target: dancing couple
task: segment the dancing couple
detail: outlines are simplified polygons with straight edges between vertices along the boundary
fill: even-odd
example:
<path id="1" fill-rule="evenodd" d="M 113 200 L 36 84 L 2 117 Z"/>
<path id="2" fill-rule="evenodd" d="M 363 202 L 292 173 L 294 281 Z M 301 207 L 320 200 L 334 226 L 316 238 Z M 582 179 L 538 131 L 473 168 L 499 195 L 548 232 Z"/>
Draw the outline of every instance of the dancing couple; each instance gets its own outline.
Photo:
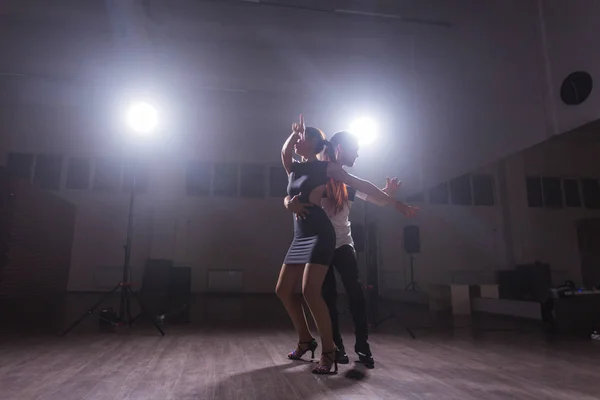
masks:
<path id="1" fill-rule="evenodd" d="M 276 291 L 291 318 L 299 337 L 298 347 L 287 357 L 297 360 L 310 351 L 313 358 L 318 345 L 310 332 L 302 306 L 302 299 L 294 293 L 297 282 L 302 281 L 302 293 L 315 322 L 321 338 L 322 351 L 319 363 L 312 373 L 319 374 L 329 374 L 337 371 L 337 364 L 348 362 L 339 330 L 335 299 L 336 295 L 334 265 L 340 274 L 350 300 L 351 310 L 355 324 L 356 343 L 355 348 L 361 361 L 373 365 L 373 360 L 367 340 L 368 336 L 366 312 L 366 301 L 359 278 L 356 256 L 353 246 L 348 218 L 350 203 L 355 196 L 382 206 L 390 205 L 406 216 L 412 216 L 417 210 L 398 201 L 392 196 L 399 185 L 397 180 L 388 180 L 385 192 L 369 182 L 347 173 L 342 166 L 352 166 L 358 155 L 358 143 L 352 135 L 346 132 L 337 132 L 329 142 L 321 130 L 311 127 L 305 127 L 302 115 L 299 123 L 292 124 L 292 132 L 282 148 L 282 162 L 289 178 L 286 208 L 295 213 L 294 224 L 294 238 L 283 263 L 277 284 Z M 294 153 L 301 157 L 302 162 L 293 162 Z"/>

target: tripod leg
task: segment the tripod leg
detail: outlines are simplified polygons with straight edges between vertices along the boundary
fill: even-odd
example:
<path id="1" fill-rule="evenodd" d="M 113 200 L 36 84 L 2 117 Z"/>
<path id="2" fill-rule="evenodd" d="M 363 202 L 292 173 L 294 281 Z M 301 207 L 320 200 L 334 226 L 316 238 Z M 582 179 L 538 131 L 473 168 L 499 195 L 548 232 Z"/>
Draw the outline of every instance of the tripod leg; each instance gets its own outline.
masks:
<path id="1" fill-rule="evenodd" d="M 392 318 L 394 318 L 394 316 L 390 314 L 389 315 L 380 320 L 375 323 L 375 326 L 377 326 Z"/>
<path id="2" fill-rule="evenodd" d="M 160 333 L 163 337 L 165 335 L 164 331 L 162 329 L 156 320 L 156 319 L 150 317 L 145 308 L 140 298 L 136 292 L 130 287 L 128 287 L 128 290 L 132 295 L 138 303 L 139 307 L 140 305 L 141 315 L 147 316 L 153 323 L 156 328 Z M 132 321 L 131 319 L 130 317 L 130 321 Z"/>
<path id="3" fill-rule="evenodd" d="M 109 292 L 102 296 L 100 300 L 97 302 L 89 309 L 78 319 L 73 322 L 68 328 L 63 331 L 61 335 L 66 335 L 80 323 L 88 316 L 93 313 L 95 309 L 99 306 L 114 292 L 121 287 L 121 284 L 119 283 Z"/>
<path id="4" fill-rule="evenodd" d="M 398 324 L 402 326 L 413 339 L 416 339 L 416 337 L 412 330 L 401 322 L 400 322 L 398 317 L 394 311 L 391 308 L 387 302 L 380 298 L 377 299 L 382 302 L 388 313 L 388 316 L 377 322 L 374 326 L 377 326 L 388 320 L 393 318 Z"/>
<path id="5" fill-rule="evenodd" d="M 126 295 L 125 298 L 125 305 L 126 309 L 127 321 L 129 328 L 131 328 L 133 323 L 133 320 L 131 315 L 130 302 L 129 296 Z M 127 286 L 127 291 L 131 291 L 133 293 L 130 286 Z"/>

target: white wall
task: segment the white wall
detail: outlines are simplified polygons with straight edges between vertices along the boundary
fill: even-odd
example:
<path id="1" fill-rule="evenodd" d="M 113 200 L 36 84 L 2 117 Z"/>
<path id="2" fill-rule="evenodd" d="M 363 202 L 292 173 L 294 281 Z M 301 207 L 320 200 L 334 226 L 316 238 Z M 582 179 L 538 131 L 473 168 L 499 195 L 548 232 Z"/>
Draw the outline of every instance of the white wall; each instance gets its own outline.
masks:
<path id="1" fill-rule="evenodd" d="M 369 215 L 379 222 L 381 284 L 388 290 L 402 289 L 407 284 L 409 260 L 403 249 L 402 229 L 407 224 L 417 224 L 421 230 L 422 251 L 415 259 L 416 278 L 424 289 L 430 283 L 470 283 L 494 281 L 496 270 L 510 268 L 516 263 L 528 263 L 536 260 L 551 263 L 556 283 L 567 279 L 580 280 L 580 265 L 575 226 L 578 219 L 600 214 L 583 208 L 539 209 L 527 207 L 525 176 L 600 177 L 600 168 L 593 158 L 600 151 L 600 142 L 594 139 L 596 130 L 593 126 L 538 145 L 472 172 L 494 175 L 496 206 L 474 206 L 419 204 L 421 210 L 416 218 L 408 220 L 388 209 L 370 208 Z M 139 156 L 150 163 L 148 192 L 137 195 L 135 207 L 135 236 L 132 259 L 136 280 L 140 277 L 141 268 L 147 258 L 166 258 L 193 268 L 193 290 L 206 291 L 207 269 L 245 270 L 245 292 L 272 292 L 280 265 L 292 237 L 292 222 L 278 197 L 257 199 L 187 196 L 185 189 L 187 161 L 200 158 L 211 162 L 245 160 L 263 163 L 266 169 L 279 161 L 266 159 L 267 153 L 277 154 L 276 149 L 259 148 L 256 152 L 224 147 L 214 154 L 215 145 L 203 146 L 199 137 L 194 143 L 164 140 L 159 137 L 155 148 L 138 141 Z M 78 211 L 73 249 L 70 290 L 103 290 L 112 279 L 118 280 L 126 232 L 128 193 L 105 193 L 92 190 L 76 191 L 64 189 L 67 163 L 65 159 L 60 195 L 77 205 Z M 4 111 L 18 121 L 16 134 L 6 137 L 0 150 L 0 162 L 4 163 L 8 152 L 48 153 L 96 158 L 115 152 L 130 160 L 125 146 L 134 144 L 114 135 L 97 135 L 89 141 L 82 119 L 58 109 L 46 109 L 35 119 L 26 117 L 30 108 L 12 108 Z M 356 224 L 363 221 L 363 207 L 358 201 L 350 217 Z M 357 172 L 373 161 L 368 157 L 358 159 Z M 506 180 L 506 193 L 501 189 L 503 176 Z"/>
<path id="2" fill-rule="evenodd" d="M 217 134 L 226 140 L 213 141 L 209 153 L 225 156 L 230 143 L 252 146 L 259 135 L 267 151 L 279 146 L 281 130 L 302 111 L 308 120 L 329 132 L 347 128 L 351 120 L 365 113 L 379 120 L 382 133 L 379 150 L 388 163 L 372 175 L 380 176 L 390 169 L 410 178 L 405 181 L 407 187 L 416 185 L 417 169 L 427 185 L 451 178 L 528 147 L 600 117 L 600 98 L 596 89 L 582 106 L 564 106 L 558 95 L 563 78 L 575 70 L 589 71 L 596 80 L 600 74 L 600 57 L 592 50 L 599 32 L 600 3 L 593 0 L 471 0 L 389 1 L 359 2 L 339 0 L 329 2 L 273 0 L 278 6 L 248 2 L 211 2 L 156 0 L 150 2 L 156 21 L 139 11 L 128 26 L 143 41 L 123 44 L 110 22 L 119 9 L 72 1 L 56 5 L 40 0 L 10 0 L 5 7 L 0 32 L 0 71 L 13 74 L 1 75 L 0 102 L 86 106 L 93 101 L 94 119 L 112 121 L 124 98 L 142 91 L 158 97 L 170 116 L 170 133 L 183 136 L 203 128 L 202 137 Z M 339 9 L 392 15 L 397 18 L 375 18 L 335 12 Z M 115 6 L 133 3 L 112 1 Z M 248 133 L 247 126 L 261 127 Z"/>
<path id="3" fill-rule="evenodd" d="M 528 207 L 525 181 L 524 176 L 531 176 L 600 178 L 600 166 L 597 161 L 597 154 L 600 154 L 600 142 L 596 139 L 598 130 L 596 126 L 589 136 L 567 134 L 565 138 L 550 141 L 534 147 L 507 159 L 507 168 L 510 181 L 510 189 L 509 199 L 515 261 L 521 263 L 537 260 L 550 263 L 555 283 L 563 283 L 567 278 L 581 284 L 581 265 L 578 247 L 576 224 L 578 220 L 600 216 L 600 210 L 591 210 L 583 208 L 571 208 L 553 209 Z"/>
<path id="4" fill-rule="evenodd" d="M 263 164 L 267 175 L 270 165 L 281 165 L 278 156 L 281 144 L 259 148 L 255 151 L 246 151 L 247 146 L 226 147 L 217 136 L 195 136 L 184 142 L 160 136 L 148 142 L 118 136 L 124 132 L 103 132 L 97 127 L 86 126 L 86 119 L 79 116 L 76 109 L 66 110 L 60 106 L 55 108 L 47 107 L 10 107 L 1 111 L 1 117 L 9 123 L 11 135 L 4 136 L 0 142 L 0 164 L 5 164 L 8 152 L 43 154 L 58 154 L 64 156 L 61 190 L 56 193 L 77 205 L 77 214 L 69 290 L 104 290 L 112 278 L 116 284 L 119 278 L 119 267 L 123 262 L 123 247 L 126 235 L 129 195 L 123 192 L 98 192 L 94 190 L 64 190 L 67 172 L 67 157 L 84 157 L 91 160 L 108 156 L 129 161 L 136 155 L 143 162 L 150 162 L 149 173 L 150 179 L 147 192 L 136 196 L 135 211 L 135 231 L 131 263 L 134 269 L 134 278 L 139 280 L 141 267 L 148 258 L 171 258 L 176 264 L 193 268 L 193 291 L 206 291 L 207 270 L 212 269 L 245 270 L 245 290 L 249 292 L 269 292 L 273 290 L 281 264 L 292 238 L 292 218 L 283 207 L 282 198 L 268 197 L 257 199 L 186 196 L 186 170 L 188 161 L 201 159 L 205 161 L 252 161 Z M 269 153 L 274 156 L 270 159 L 264 156 Z M 265 193 L 268 185 L 264 181 Z"/>
<path id="5" fill-rule="evenodd" d="M 292 218 L 283 209 L 281 199 L 219 199 L 185 198 L 185 194 L 159 198 L 150 194 L 139 196 L 133 245 L 132 264 L 139 280 L 141 267 L 147 258 L 172 259 L 176 265 L 192 267 L 192 290 L 205 292 L 207 285 L 207 270 L 244 270 L 244 290 L 248 292 L 272 292 L 284 257 L 292 237 Z M 73 245 L 70 290 L 98 290 L 92 271 L 97 267 L 120 266 L 123 260 L 122 245 L 125 239 L 127 203 L 124 195 L 120 200 L 98 204 L 98 200 L 78 198 L 78 217 L 75 240 Z"/>
<path id="6" fill-rule="evenodd" d="M 469 206 L 446 204 L 431 204 L 426 197 L 426 201 L 413 204 L 420 208 L 418 215 L 409 220 L 386 209 L 379 210 L 378 221 L 380 227 L 379 240 L 381 255 L 381 283 L 384 290 L 404 289 L 410 278 L 409 270 L 410 260 L 404 249 L 403 238 L 403 226 L 415 224 L 420 227 L 421 253 L 414 256 L 415 279 L 426 292 L 428 284 L 447 283 L 475 283 L 492 282 L 495 277 L 494 271 L 506 268 L 506 247 L 504 243 L 504 228 L 500 204 L 489 206 Z M 479 174 L 484 173 L 495 176 L 495 168 L 489 167 L 475 171 Z M 499 203 L 498 192 L 496 187 L 496 202 Z"/>
<path id="7" fill-rule="evenodd" d="M 125 140 L 120 119 L 124 100 L 141 87 L 159 98 L 165 115 L 165 138 L 155 149 L 145 149 L 154 164 L 150 191 L 140 197 L 139 220 L 144 232 L 135 237 L 134 264 L 140 265 L 145 257 L 173 257 L 178 263 L 199 265 L 239 264 L 248 257 L 273 269 L 251 271 L 270 276 L 277 271 L 291 233 L 291 224 L 276 198 L 259 201 L 186 198 L 183 181 L 186 160 L 278 163 L 279 149 L 293 117 L 303 111 L 311 122 L 330 132 L 342 129 L 357 115 L 372 114 L 380 123 L 381 136 L 376 146 L 362 150 L 356 172 L 380 183 L 386 174 L 402 176 L 407 192 L 458 176 L 600 117 L 600 98 L 596 89 L 582 106 L 564 106 L 558 97 L 560 83 L 571 72 L 582 69 L 600 77 L 600 56 L 580 49 L 593 48 L 599 28 L 600 3 L 593 0 L 429 1 L 376 2 L 367 10 L 352 2 L 334 1 L 330 7 L 401 15 L 402 19 L 377 19 L 235 2 L 153 1 L 159 24 L 147 24 L 154 46 L 152 62 L 129 69 L 114 44 L 108 16 L 79 2 L 61 3 L 64 10 L 37 0 L 11 1 L 5 6 L 0 32 L 0 72 L 14 73 L 0 76 L 1 123 L 0 158 L 10 151 L 93 157 L 116 155 L 131 159 L 132 143 Z M 475 275 L 488 276 L 490 268 L 550 257 L 536 232 L 553 224 L 565 231 L 578 211 L 530 210 L 523 207 L 523 174 L 550 167 L 517 156 L 506 160 L 506 168 L 491 164 L 490 169 L 497 176 L 499 170 L 507 172 L 507 198 L 499 200 L 505 207 L 424 206 L 418 223 L 423 225 L 424 253 L 417 261 L 417 279 L 435 282 L 465 279 L 463 271 L 482 271 Z M 127 196 L 60 192 L 80 206 L 70 288 L 82 290 L 95 288 L 90 268 L 121 263 Z M 257 218 L 272 236 L 258 237 L 265 248 L 250 245 L 237 255 L 220 244 L 204 248 L 208 230 L 219 230 L 219 239 L 247 237 L 245 232 L 227 233 L 231 223 Z M 384 264 L 394 288 L 402 286 L 403 273 L 395 272 L 399 257 L 401 217 L 382 218 Z M 570 268 L 577 261 L 572 248 L 558 251 L 556 268 Z M 587 158 L 585 146 L 565 174 L 588 170 L 575 162 Z M 247 290 L 266 290 L 273 285 L 267 279 L 248 284 Z M 203 290 L 203 272 L 195 275 L 194 289 Z M 547 220 L 546 215 L 564 215 L 563 225 Z M 315 2 L 298 0 L 290 4 L 315 6 Z M 215 226 L 199 226 L 219 216 Z M 130 54 L 139 55 L 140 48 L 132 48 Z M 220 258 L 203 256 L 208 250 Z"/>
<path id="8" fill-rule="evenodd" d="M 531 263 L 537 260 L 551 265 L 553 284 L 559 284 L 568 279 L 581 284 L 581 264 L 577 239 L 576 222 L 582 219 L 600 217 L 600 210 L 591 210 L 583 207 L 554 209 L 529 207 L 527 201 L 526 176 L 538 176 L 568 178 L 600 178 L 600 165 L 596 158 L 600 151 L 599 130 L 597 123 L 553 139 L 501 160 L 475 172 L 494 173 L 496 180 L 496 199 L 498 203 L 495 207 L 422 204 L 419 216 L 412 221 L 380 212 L 379 222 L 381 227 L 380 242 L 382 257 L 382 283 L 387 290 L 401 289 L 407 284 L 409 261 L 402 244 L 402 230 L 404 226 L 413 223 L 420 226 L 422 251 L 415 259 L 415 274 L 423 289 L 430 283 L 490 283 L 495 281 L 496 270 L 513 268 L 515 264 Z M 506 194 L 501 191 L 501 181 L 503 174 L 506 178 Z"/>

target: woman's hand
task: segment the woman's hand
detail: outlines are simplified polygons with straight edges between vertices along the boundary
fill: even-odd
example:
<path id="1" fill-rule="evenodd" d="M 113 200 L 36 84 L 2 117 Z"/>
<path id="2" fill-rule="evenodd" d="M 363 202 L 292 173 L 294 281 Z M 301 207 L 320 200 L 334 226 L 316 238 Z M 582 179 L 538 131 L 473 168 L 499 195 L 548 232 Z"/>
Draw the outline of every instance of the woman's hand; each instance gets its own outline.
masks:
<path id="1" fill-rule="evenodd" d="M 295 141 L 296 142 L 301 139 L 303 139 L 303 137 L 305 130 L 305 126 L 303 116 L 304 115 L 300 114 L 299 121 L 300 122 L 294 122 L 292 125 L 292 134 Z"/>
<path id="2" fill-rule="evenodd" d="M 299 122 L 295 123 L 293 123 L 292 128 L 293 132 L 296 133 L 300 134 L 304 134 L 305 130 L 305 125 L 304 121 L 303 116 L 301 113 L 299 117 Z"/>
<path id="3" fill-rule="evenodd" d="M 282 157 L 282 163 L 288 175 L 290 174 L 292 169 L 293 159 L 294 147 L 299 140 L 303 139 L 304 131 L 305 130 L 303 117 L 304 116 L 300 115 L 300 123 L 292 123 L 292 132 L 288 138 L 285 142 L 282 148 L 281 159 Z"/>

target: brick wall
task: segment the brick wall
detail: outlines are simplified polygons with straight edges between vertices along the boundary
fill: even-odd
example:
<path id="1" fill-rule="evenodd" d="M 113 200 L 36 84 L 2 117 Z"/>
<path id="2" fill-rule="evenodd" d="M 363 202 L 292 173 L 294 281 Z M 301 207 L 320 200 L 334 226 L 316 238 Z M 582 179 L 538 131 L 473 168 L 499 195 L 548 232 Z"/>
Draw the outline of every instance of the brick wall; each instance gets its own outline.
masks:
<path id="1" fill-rule="evenodd" d="M 49 192 L 33 187 L 29 183 L 7 177 L 6 169 L 0 167 L 0 241 L 0 298 L 5 297 L 40 296 L 65 293 L 67 288 L 71 258 L 71 249 L 73 238 L 76 209 L 74 205 Z"/>

